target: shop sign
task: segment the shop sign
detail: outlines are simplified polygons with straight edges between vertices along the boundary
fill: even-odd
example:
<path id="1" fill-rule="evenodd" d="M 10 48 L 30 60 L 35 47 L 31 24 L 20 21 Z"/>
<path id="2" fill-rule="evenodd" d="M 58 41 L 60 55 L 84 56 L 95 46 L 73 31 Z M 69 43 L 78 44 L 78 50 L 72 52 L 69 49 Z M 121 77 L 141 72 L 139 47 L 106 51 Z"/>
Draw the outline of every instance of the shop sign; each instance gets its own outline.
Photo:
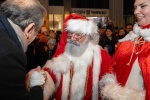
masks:
<path id="1" fill-rule="evenodd" d="M 109 16 L 109 9 L 84 9 L 76 8 L 72 8 L 71 11 L 71 13 L 75 13 L 89 17 L 92 16 L 96 16 L 98 17 L 103 16 Z"/>

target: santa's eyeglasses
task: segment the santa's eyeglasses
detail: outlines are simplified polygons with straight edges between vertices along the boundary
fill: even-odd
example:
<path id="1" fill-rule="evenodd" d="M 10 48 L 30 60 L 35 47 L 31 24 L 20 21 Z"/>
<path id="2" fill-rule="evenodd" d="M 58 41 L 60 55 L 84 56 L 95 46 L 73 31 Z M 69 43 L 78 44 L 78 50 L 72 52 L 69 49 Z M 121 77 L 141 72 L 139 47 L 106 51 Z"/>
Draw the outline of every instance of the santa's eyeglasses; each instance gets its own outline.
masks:
<path id="1" fill-rule="evenodd" d="M 81 38 L 85 36 L 84 34 L 80 33 L 72 32 L 68 32 L 67 37 L 69 39 L 76 40 L 77 41 L 81 39 Z"/>

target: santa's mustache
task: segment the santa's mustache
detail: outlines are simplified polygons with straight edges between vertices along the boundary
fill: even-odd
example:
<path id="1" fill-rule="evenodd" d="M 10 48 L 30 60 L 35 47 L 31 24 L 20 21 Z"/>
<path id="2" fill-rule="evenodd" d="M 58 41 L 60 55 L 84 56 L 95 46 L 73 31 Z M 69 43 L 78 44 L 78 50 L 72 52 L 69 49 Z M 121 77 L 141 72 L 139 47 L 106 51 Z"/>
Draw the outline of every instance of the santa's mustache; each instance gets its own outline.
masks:
<path id="1" fill-rule="evenodd" d="M 71 43 L 77 46 L 80 46 L 80 43 L 78 41 L 74 41 L 69 39 L 66 40 L 68 41 L 66 42 Z"/>

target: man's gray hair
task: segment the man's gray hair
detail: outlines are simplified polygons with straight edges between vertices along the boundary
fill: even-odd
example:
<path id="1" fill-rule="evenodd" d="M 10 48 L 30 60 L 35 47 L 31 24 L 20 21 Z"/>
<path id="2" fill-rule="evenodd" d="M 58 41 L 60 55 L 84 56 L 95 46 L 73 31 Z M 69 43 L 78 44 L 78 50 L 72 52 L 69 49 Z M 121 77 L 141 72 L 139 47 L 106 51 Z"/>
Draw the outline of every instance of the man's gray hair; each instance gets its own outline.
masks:
<path id="1" fill-rule="evenodd" d="M 39 27 L 41 27 L 43 25 L 44 19 L 44 14 L 46 14 L 46 10 L 45 9 L 40 3 L 38 0 L 6 0 L 3 4 L 2 2 L 1 9 L 2 11 L 6 16 L 8 18 L 13 22 L 19 26 L 20 26 L 20 27 L 24 32 L 24 30 L 30 23 L 34 23 L 35 25 L 35 31 L 37 31 Z"/>

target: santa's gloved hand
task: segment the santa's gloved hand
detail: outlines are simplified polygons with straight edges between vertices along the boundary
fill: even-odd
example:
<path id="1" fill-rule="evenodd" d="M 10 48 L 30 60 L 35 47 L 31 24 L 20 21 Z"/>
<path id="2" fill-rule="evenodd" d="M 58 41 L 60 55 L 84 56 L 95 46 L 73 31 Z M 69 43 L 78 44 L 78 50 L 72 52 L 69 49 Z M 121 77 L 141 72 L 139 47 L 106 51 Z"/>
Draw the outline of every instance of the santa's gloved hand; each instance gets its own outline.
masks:
<path id="1" fill-rule="evenodd" d="M 106 76 L 105 74 L 99 82 L 99 85 L 100 89 L 104 88 L 105 86 L 109 84 L 113 84 L 117 83 L 116 76 L 113 74 L 106 74 Z"/>
<path id="2" fill-rule="evenodd" d="M 34 71 L 30 78 L 30 83 L 29 87 L 31 88 L 35 86 L 41 86 L 45 83 L 44 72 L 40 72 Z"/>

